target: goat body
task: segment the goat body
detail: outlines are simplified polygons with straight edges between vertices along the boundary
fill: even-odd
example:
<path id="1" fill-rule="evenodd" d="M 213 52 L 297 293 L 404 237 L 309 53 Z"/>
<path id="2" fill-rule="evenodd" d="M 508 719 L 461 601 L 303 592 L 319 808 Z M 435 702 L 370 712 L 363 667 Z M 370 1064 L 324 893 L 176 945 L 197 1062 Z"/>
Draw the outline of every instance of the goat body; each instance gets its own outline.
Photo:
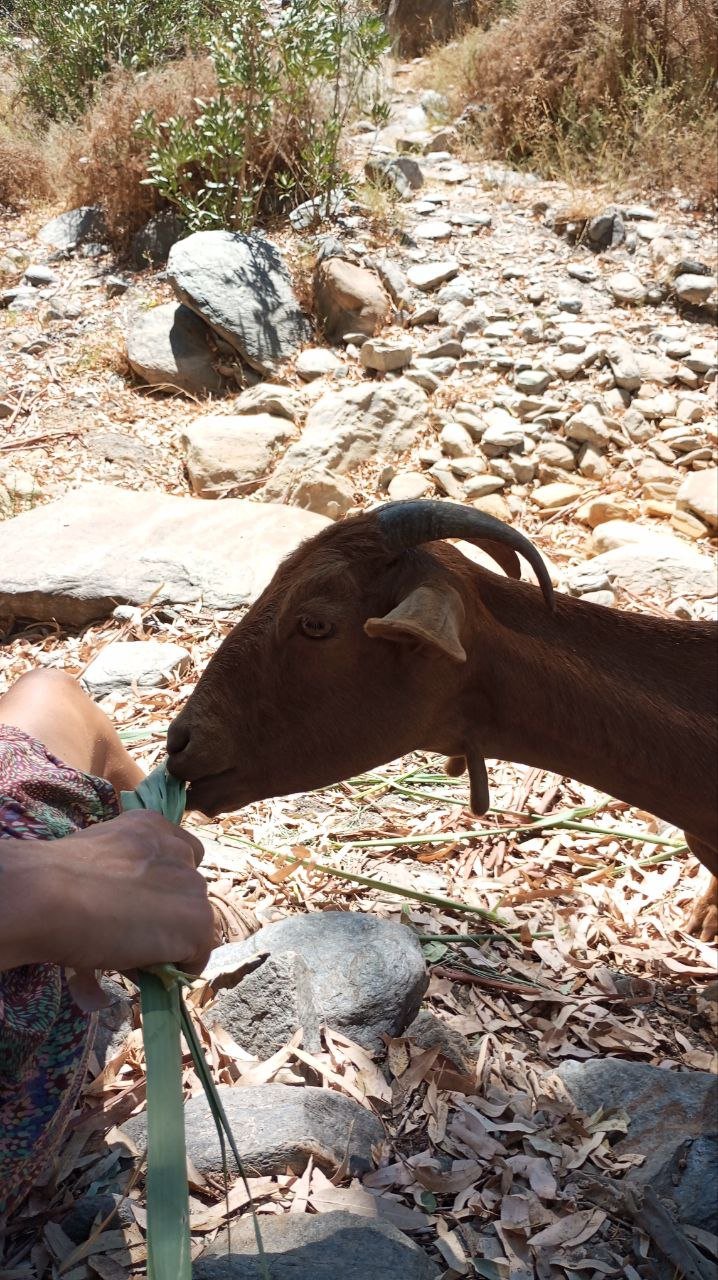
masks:
<path id="1" fill-rule="evenodd" d="M 718 872 L 718 789 L 716 784 L 718 676 L 716 625 L 668 620 L 610 609 L 559 595 L 551 609 L 551 589 L 542 580 L 543 596 L 535 587 L 484 570 L 441 541 L 389 554 L 373 511 L 334 525 L 307 542 L 280 567 L 270 585 L 214 656 L 168 736 L 171 771 L 190 781 L 193 805 L 213 814 L 271 796 L 327 785 L 419 748 L 448 755 L 451 773 L 468 766 L 473 809 L 484 813 L 489 803 L 485 758 L 506 759 L 573 777 L 683 828 L 692 849 L 714 875 Z M 692 925 L 708 937 L 718 924 L 710 893 L 698 905 Z M 502 547 L 496 557 L 511 571 L 511 552 Z"/>

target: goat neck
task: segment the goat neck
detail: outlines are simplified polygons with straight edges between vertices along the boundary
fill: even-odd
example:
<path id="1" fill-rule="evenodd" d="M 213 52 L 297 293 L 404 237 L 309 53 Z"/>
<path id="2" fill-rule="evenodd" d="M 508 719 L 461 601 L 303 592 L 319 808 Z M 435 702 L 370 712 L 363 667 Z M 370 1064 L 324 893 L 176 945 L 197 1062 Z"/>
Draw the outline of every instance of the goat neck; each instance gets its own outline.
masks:
<path id="1" fill-rule="evenodd" d="M 674 622 L 558 597 L 556 613 L 550 613 L 536 588 L 474 568 L 472 590 L 463 594 L 468 617 L 467 633 L 477 637 L 468 647 L 460 713 L 465 729 L 470 772 L 471 753 L 518 762 L 573 777 L 681 827 L 715 848 L 718 844 L 714 767 L 718 748 L 715 711 L 718 704 L 716 645 L 718 630 L 713 624 Z"/>

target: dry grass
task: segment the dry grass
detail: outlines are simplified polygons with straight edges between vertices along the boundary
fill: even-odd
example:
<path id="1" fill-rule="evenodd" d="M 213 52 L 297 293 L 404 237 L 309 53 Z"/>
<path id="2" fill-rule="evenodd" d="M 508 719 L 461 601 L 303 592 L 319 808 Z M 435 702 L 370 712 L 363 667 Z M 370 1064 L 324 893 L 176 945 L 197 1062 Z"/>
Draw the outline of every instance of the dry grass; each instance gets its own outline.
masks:
<path id="1" fill-rule="evenodd" d="M 456 106 L 474 108 L 474 131 L 485 151 L 537 169 L 548 176 L 627 178 L 661 187 L 680 186 L 707 203 L 716 197 L 716 104 L 714 83 L 718 44 L 715 0 L 590 0 L 524 0 L 513 17 L 495 23 L 488 32 L 472 31 L 459 46 L 436 56 L 434 74 L 442 87 L 451 87 Z"/>
<path id="2" fill-rule="evenodd" d="M 158 70 L 137 76 L 127 71 L 118 71 L 111 77 L 69 135 L 61 182 L 69 204 L 102 204 L 112 240 L 118 249 L 126 248 L 134 232 L 156 212 L 162 202 L 153 186 L 143 185 L 150 145 L 136 134 L 135 123 L 143 111 L 153 110 L 160 122 L 178 114 L 192 120 L 200 113 L 197 99 L 207 98 L 216 91 L 216 81 L 213 66 L 207 57 L 189 56 Z"/>
<path id="3" fill-rule="evenodd" d="M 43 149 L 33 140 L 0 131 L 0 203 L 14 211 L 23 207 L 32 201 L 49 198 L 52 187 L 52 178 Z"/>
<path id="4" fill-rule="evenodd" d="M 45 131 L 42 142 L 37 140 L 41 132 L 18 97 L 16 81 L 6 59 L 0 59 L 0 205 L 15 211 L 35 201 L 48 199 L 52 190 L 52 172 Z"/>

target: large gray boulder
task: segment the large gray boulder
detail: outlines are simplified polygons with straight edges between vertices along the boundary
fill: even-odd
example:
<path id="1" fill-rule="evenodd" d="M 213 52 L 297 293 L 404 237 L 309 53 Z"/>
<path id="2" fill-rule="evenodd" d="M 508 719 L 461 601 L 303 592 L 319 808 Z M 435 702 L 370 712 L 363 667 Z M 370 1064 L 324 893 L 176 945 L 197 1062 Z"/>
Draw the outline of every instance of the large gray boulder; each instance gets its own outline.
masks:
<path id="1" fill-rule="evenodd" d="M 312 975 L 303 957 L 293 951 L 263 956 L 260 963 L 241 974 L 241 980 L 221 990 L 212 1008 L 206 1012 L 207 1024 L 223 1026 L 242 1049 L 265 1061 L 284 1046 L 298 1029 L 302 1029 L 302 1042 L 305 1049 L 315 1052 L 321 1049 L 321 1017 L 314 994 Z"/>
<path id="2" fill-rule="evenodd" d="M 718 1079 L 709 1072 L 686 1071 L 676 1072 L 651 1065 L 610 1058 L 579 1062 L 571 1060 L 562 1063 L 557 1072 L 577 1106 L 591 1116 L 601 1107 L 605 1112 L 624 1110 L 629 1116 L 628 1135 L 616 1144 L 616 1151 L 644 1154 L 645 1162 L 629 1172 L 628 1179 L 642 1185 L 650 1185 L 659 1195 L 674 1199 L 683 1222 L 714 1232 L 718 1230 Z"/>
<path id="3" fill-rule="evenodd" d="M 236 970 L 266 952 L 272 962 L 287 954 L 302 958 L 308 972 L 307 991 L 296 1001 L 297 1007 L 311 999 L 318 1020 L 373 1051 L 384 1048 L 383 1035 L 399 1036 L 416 1015 L 428 982 L 425 962 L 419 941 L 409 928 L 369 915 L 350 912 L 317 912 L 288 918 L 270 925 L 240 943 L 231 943 L 215 950 L 205 972 L 216 990 L 222 986 L 235 989 L 221 991 L 212 1009 L 212 1016 L 235 1035 L 233 1011 L 243 1006 L 236 1024 L 243 1048 L 253 1053 L 253 1020 L 246 1010 L 251 1007 L 256 1025 L 266 1016 L 264 996 L 268 988 L 236 981 Z M 284 1032 L 285 1040 L 297 1028 L 287 1016 Z M 296 997 L 287 991 L 284 1007 L 290 1009 Z M 260 1027 L 254 1034 L 259 1040 L 265 1033 Z"/>
<path id="4" fill-rule="evenodd" d="M 159 211 L 141 228 L 137 231 L 132 240 L 131 253 L 133 265 L 139 269 L 159 265 L 166 262 L 171 247 L 185 234 L 186 228 L 176 209 L 168 208 Z"/>
<path id="5" fill-rule="evenodd" d="M 126 338 L 128 361 L 134 373 L 149 385 L 201 395 L 222 390 L 224 380 L 214 367 L 209 343 L 210 331 L 202 319 L 186 306 L 167 303 L 135 315 L 130 322 Z"/>
<path id="6" fill-rule="evenodd" d="M 230 609 L 251 602 L 271 579 L 280 561 L 303 540 L 327 525 L 327 518 L 309 511 L 236 499 L 213 503 L 156 492 L 134 492 L 110 486 L 88 484 L 49 504 L 38 506 L 0 524 L 0 620 L 15 617 L 77 626 L 110 614 L 118 603 L 188 603 L 200 600 L 209 608 Z"/>
<path id="7" fill-rule="evenodd" d="M 426 425 L 428 401 L 424 392 L 405 378 L 392 382 L 362 383 L 326 393 L 309 410 L 302 436 L 286 450 L 264 490 L 265 497 L 291 502 L 293 493 L 308 473 L 329 471 L 347 475 L 369 460 L 390 462 L 413 445 Z"/>
<path id="8" fill-rule="evenodd" d="M 439 1269 L 423 1250 L 392 1225 L 343 1211 L 333 1211 L 316 1215 L 302 1214 L 262 1215 L 260 1223 L 263 1244 L 272 1280 L 439 1280 Z M 194 1280 L 261 1280 L 262 1274 L 257 1255 L 253 1221 L 248 1216 L 232 1225 L 230 1234 L 222 1231 L 193 1266 Z"/>
<path id="9" fill-rule="evenodd" d="M 60 214 L 44 225 L 38 233 L 38 240 L 45 245 L 61 250 L 67 250 L 85 242 L 99 239 L 105 234 L 106 230 L 102 209 L 98 206 L 82 206 Z"/>
<path id="10" fill-rule="evenodd" d="M 267 1084 L 253 1087 L 219 1085 L 219 1093 L 246 1172 L 253 1176 L 303 1172 L 310 1157 L 323 1170 L 333 1173 L 344 1164 L 350 1174 L 361 1175 L 373 1167 L 372 1149 L 384 1139 L 384 1128 L 372 1113 L 338 1092 L 312 1087 Z M 195 1167 L 205 1176 L 223 1172 L 222 1154 L 213 1117 L 203 1091 L 186 1101 L 184 1108 L 188 1155 Z M 140 1149 L 147 1142 L 147 1112 L 142 1112 L 125 1123 L 121 1131 Z M 229 1156 L 230 1171 L 234 1171 L 234 1161 Z"/>
<path id="11" fill-rule="evenodd" d="M 238 351 L 247 364 L 262 373 L 269 373 L 311 339 L 311 327 L 300 309 L 287 269 L 277 248 L 264 237 L 218 230 L 198 232 L 172 245 L 167 262 L 167 275 L 179 299 L 199 315 L 220 335 Z"/>

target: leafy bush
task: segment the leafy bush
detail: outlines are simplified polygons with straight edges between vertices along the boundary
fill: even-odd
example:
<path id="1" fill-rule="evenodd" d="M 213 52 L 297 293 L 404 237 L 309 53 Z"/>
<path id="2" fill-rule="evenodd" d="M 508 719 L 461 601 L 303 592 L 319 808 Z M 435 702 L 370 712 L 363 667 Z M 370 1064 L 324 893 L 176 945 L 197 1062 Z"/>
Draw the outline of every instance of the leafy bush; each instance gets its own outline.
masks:
<path id="1" fill-rule="evenodd" d="M 206 100 L 217 91 L 217 82 L 213 64 L 207 56 L 190 55 L 157 70 L 137 75 L 122 68 L 111 74 L 102 85 L 84 114 L 66 133 L 64 161 L 59 179 L 60 192 L 68 206 L 100 204 L 103 208 L 110 239 L 118 250 L 125 251 L 134 233 L 164 204 L 156 187 L 142 183 L 148 172 L 150 141 L 138 134 L 135 123 L 145 113 L 153 113 L 160 121 L 181 115 L 192 122 L 201 111 L 198 100 Z"/>
<path id="2" fill-rule="evenodd" d="M 71 0 L 64 4 L 46 0 L 15 0 L 11 15 L 13 28 L 27 39 L 15 48 L 24 92 L 33 107 L 46 116 L 56 118 L 78 115 L 93 94 L 101 78 L 115 66 L 141 71 L 176 57 L 205 41 L 217 6 L 214 0 Z"/>
<path id="3" fill-rule="evenodd" d="M 455 55 L 457 105 L 480 108 L 476 113 L 476 136 L 484 149 L 553 176 L 618 178 L 630 175 L 665 187 L 684 182 L 708 199 L 716 191 L 715 148 L 716 113 L 715 72 L 718 39 L 713 0 L 591 0 L 522 0 L 514 15 L 470 36 L 463 51 Z M 439 68 L 446 75 L 446 61 Z"/>
<path id="4" fill-rule="evenodd" d="M 273 26 L 261 0 L 242 0 L 221 32 L 212 37 L 209 48 L 217 82 L 217 93 L 201 103 L 198 116 L 179 115 L 158 119 L 156 111 L 144 111 L 138 124 L 139 135 L 150 143 L 147 183 L 178 209 L 190 230 L 217 226 L 244 229 L 252 225 L 260 210 L 277 210 L 308 198 L 327 197 L 347 180 L 340 163 L 340 143 L 344 124 L 359 96 L 367 73 L 377 66 L 389 44 L 382 24 L 372 11 L 362 9 L 354 0 L 293 0 Z"/>

